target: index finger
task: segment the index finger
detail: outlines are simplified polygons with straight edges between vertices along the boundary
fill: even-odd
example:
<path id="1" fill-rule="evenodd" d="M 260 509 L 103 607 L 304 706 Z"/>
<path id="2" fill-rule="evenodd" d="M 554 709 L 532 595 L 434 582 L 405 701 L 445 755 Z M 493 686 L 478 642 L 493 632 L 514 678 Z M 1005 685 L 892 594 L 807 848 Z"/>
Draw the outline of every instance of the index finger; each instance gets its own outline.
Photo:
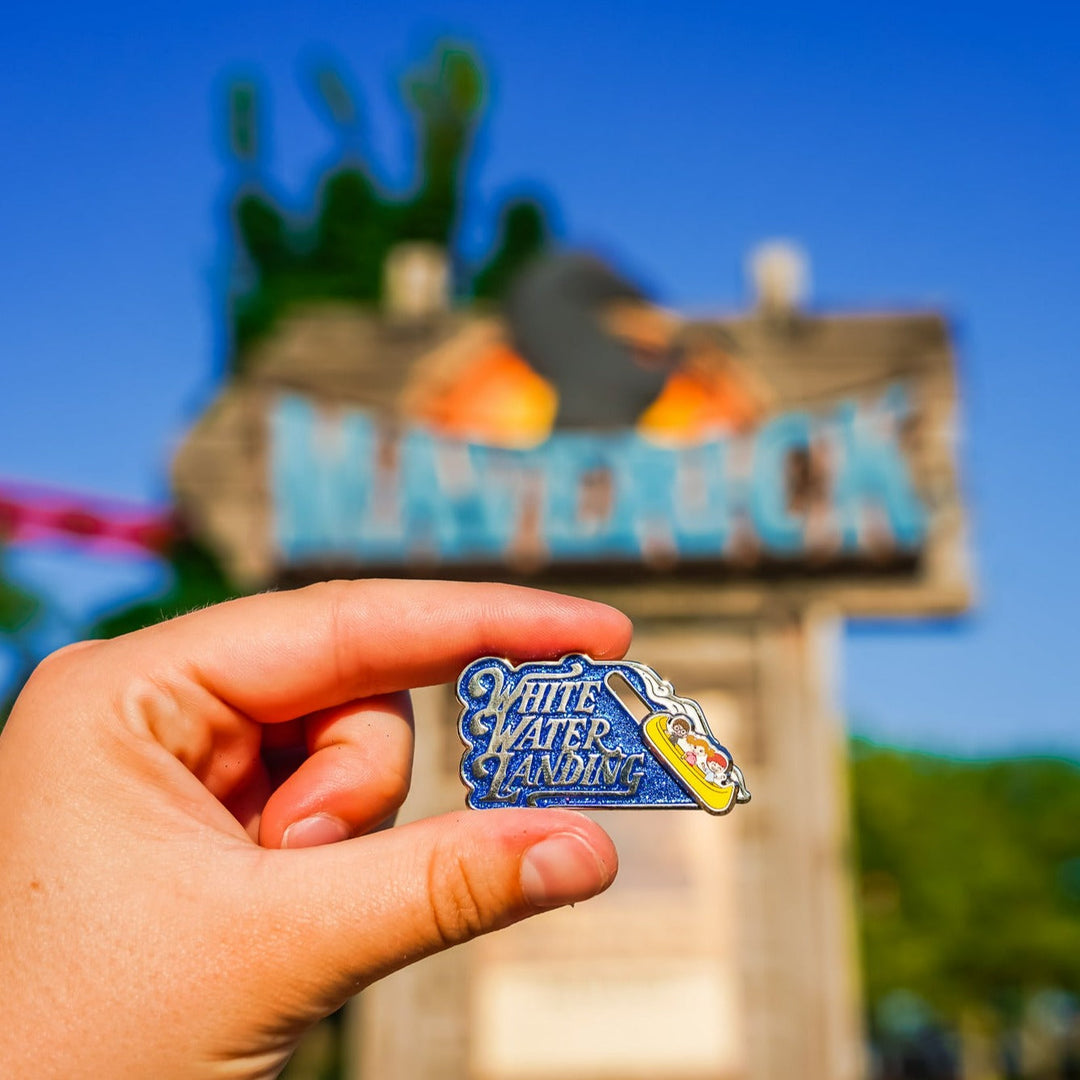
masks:
<path id="1" fill-rule="evenodd" d="M 148 666 L 163 674 L 175 674 L 175 664 L 218 698 L 245 715 L 265 723 L 278 722 L 363 697 L 448 681 L 470 660 L 489 653 L 517 660 L 554 658 L 576 650 L 601 658 L 620 658 L 629 646 L 632 626 L 626 616 L 605 604 L 523 587 L 498 584 L 433 581 L 366 580 L 325 582 L 298 590 L 247 597 L 175 619 L 138 633 L 147 647 Z M 174 667 L 163 673 L 163 663 Z"/>

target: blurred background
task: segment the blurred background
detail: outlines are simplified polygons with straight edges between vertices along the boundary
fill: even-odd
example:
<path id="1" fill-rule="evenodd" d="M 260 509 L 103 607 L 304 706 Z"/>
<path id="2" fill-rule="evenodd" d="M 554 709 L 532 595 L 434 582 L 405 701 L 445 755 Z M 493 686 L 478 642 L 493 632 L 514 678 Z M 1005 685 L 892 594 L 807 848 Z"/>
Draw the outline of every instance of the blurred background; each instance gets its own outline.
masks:
<path id="1" fill-rule="evenodd" d="M 187 436 L 229 387 L 310 392 L 415 422 L 442 437 L 524 452 L 593 421 L 572 414 L 575 401 L 615 400 L 599 427 L 650 434 L 641 406 L 617 401 L 640 374 L 642 403 L 665 401 L 644 373 L 710 349 L 696 429 L 679 399 L 652 417 L 652 432 L 682 445 L 712 431 L 741 436 L 799 396 L 782 374 L 813 351 L 796 331 L 832 320 L 943 318 L 947 371 L 956 369 L 959 500 L 974 592 L 944 603 L 839 605 L 828 710 L 841 713 L 849 752 L 834 791 L 853 825 L 829 826 L 857 912 L 858 974 L 847 987 L 859 1014 L 855 1074 L 879 1077 L 1064 1077 L 1080 1075 L 1080 768 L 1079 690 L 1070 670 L 1078 586 L 1070 432 L 1075 425 L 1080 137 L 1079 19 L 1064 6 L 908 5 L 885 14 L 864 4 L 666 5 L 548 4 L 528 10 L 490 3 L 266 4 L 26 6 L 9 13 L 0 45 L 5 259 L 0 264 L 4 332 L 0 409 L 0 678 L 8 703 L 39 657 L 72 638 L 117 633 L 266 583 L 396 562 L 386 553 L 325 557 L 294 529 L 261 562 L 244 492 L 198 494 L 209 465 Z M 573 295 L 604 296 L 553 363 L 535 340 L 537 265 L 575 272 L 575 253 L 591 260 Z M 357 1064 L 364 1025 L 339 1018 L 312 1037 L 289 1068 L 297 1076 L 381 1075 Z M 600 325 L 636 362 L 575 392 L 573 349 Z M 791 1076 L 724 1047 L 641 1075 Z M 533 1076 L 475 1049 L 430 1075 Z M 767 310 L 775 286 L 783 347 L 757 349 L 750 312 Z M 774 569 L 760 551 L 740 568 L 740 583 Z M 281 477 L 251 481 L 260 499 L 282 497 Z M 527 542 L 505 577 L 534 573 Z M 484 988 L 495 962 L 480 956 L 468 977 Z M 402 572 L 442 566 L 430 553 L 403 560 Z M 884 342 L 878 351 L 903 374 L 907 353 Z M 749 1026 L 766 1006 L 750 996 L 738 1007 Z M 669 570 L 663 550 L 644 559 L 653 575 Z M 424 377 L 384 375 L 391 362 Z"/>

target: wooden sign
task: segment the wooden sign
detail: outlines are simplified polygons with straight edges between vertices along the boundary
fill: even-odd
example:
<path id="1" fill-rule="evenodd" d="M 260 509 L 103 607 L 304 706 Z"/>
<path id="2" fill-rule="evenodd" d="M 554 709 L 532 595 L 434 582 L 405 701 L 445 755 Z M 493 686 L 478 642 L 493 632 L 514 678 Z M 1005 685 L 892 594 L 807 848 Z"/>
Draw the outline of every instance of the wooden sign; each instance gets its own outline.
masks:
<path id="1" fill-rule="evenodd" d="M 173 483 L 189 525 L 218 551 L 238 579 L 251 586 L 343 575 L 474 577 L 527 581 L 607 599 L 636 614 L 753 613 L 778 602 L 824 598 L 851 614 L 955 613 L 969 601 L 962 507 L 955 470 L 956 398 L 947 325 L 938 314 L 749 316 L 713 321 L 683 321 L 639 303 L 613 304 L 603 313 L 594 369 L 587 351 L 579 357 L 497 318 L 445 312 L 413 324 L 346 307 L 315 307 L 284 322 L 189 434 L 175 461 Z"/>

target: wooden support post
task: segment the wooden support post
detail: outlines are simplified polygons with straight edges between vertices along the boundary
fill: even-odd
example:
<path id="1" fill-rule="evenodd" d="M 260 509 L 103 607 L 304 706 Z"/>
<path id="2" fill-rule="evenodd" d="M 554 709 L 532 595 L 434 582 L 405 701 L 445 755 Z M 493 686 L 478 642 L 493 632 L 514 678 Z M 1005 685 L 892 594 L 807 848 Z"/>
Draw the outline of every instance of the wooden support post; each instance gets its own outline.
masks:
<path id="1" fill-rule="evenodd" d="M 838 621 L 817 612 L 765 621 L 753 630 L 758 705 L 749 718 L 757 762 L 746 767 L 755 800 L 741 820 L 742 925 L 749 1076 L 756 1080 L 777 1080 L 797 1076 L 810 1080 L 853 1080 L 863 1074 L 850 850 L 850 832 L 845 740 L 833 699 Z"/>

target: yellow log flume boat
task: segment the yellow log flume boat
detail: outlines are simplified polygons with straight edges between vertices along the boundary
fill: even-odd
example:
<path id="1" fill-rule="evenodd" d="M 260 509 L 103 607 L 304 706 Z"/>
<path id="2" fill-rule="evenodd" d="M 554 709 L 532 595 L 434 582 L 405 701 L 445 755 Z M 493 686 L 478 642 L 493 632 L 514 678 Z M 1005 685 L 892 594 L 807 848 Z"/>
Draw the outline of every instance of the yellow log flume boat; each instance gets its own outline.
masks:
<path id="1" fill-rule="evenodd" d="M 712 813 L 723 814 L 730 810 L 735 801 L 747 801 L 749 794 L 737 800 L 740 791 L 746 791 L 741 776 L 725 748 L 700 732 L 688 717 L 655 712 L 643 722 L 642 731 L 645 741 L 668 770 L 689 787 L 700 804 Z"/>

